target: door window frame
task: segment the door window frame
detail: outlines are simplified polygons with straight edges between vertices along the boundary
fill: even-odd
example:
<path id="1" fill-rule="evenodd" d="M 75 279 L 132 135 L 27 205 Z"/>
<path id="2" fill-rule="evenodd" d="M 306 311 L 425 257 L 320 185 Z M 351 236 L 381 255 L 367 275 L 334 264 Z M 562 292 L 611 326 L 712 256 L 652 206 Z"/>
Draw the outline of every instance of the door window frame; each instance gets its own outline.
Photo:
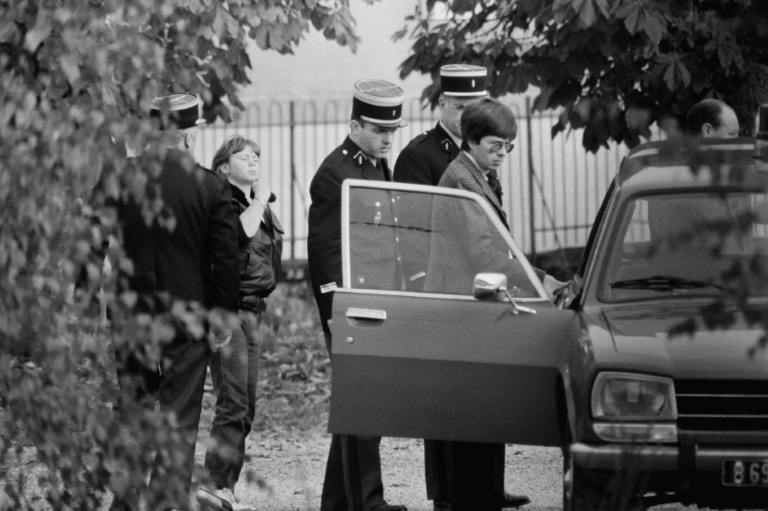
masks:
<path id="1" fill-rule="evenodd" d="M 521 263 L 539 296 L 535 297 L 516 297 L 515 302 L 537 302 L 550 301 L 544 288 L 525 255 L 514 240 L 509 232 L 485 199 L 476 193 L 464 190 L 450 188 L 383 181 L 376 181 L 352 179 L 345 179 L 342 184 L 341 225 L 342 271 L 342 288 L 344 292 L 372 294 L 397 295 L 455 300 L 477 301 L 472 295 L 422 292 L 399 290 L 360 289 L 351 287 L 350 234 L 350 221 L 349 204 L 350 188 L 376 189 L 386 191 L 398 191 L 428 193 L 434 195 L 457 197 L 474 201 L 491 220 L 494 226 L 501 234 L 514 256 Z"/>

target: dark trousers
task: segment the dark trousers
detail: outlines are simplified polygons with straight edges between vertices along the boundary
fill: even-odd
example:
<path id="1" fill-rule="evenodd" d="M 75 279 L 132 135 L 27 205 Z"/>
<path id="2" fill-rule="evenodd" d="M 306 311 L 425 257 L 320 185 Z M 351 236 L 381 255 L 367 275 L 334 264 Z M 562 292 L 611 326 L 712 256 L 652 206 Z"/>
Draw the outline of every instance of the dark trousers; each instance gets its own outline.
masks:
<path id="1" fill-rule="evenodd" d="M 497 444 L 425 440 L 425 467 L 427 486 L 427 494 L 429 499 L 449 504 L 452 511 L 499 511 L 504 495 L 505 444 Z"/>
<path id="2" fill-rule="evenodd" d="M 239 315 L 242 328 L 235 330 L 228 345 L 212 354 L 209 363 L 215 392 L 217 396 L 216 409 L 205 459 L 205 467 L 208 471 L 212 483 L 219 487 L 233 489 L 239 478 L 245 458 L 245 441 L 250 432 L 255 415 L 259 352 L 255 332 L 258 326 L 259 317 L 249 312 L 240 311 Z"/>
<path id="3" fill-rule="evenodd" d="M 379 449 L 381 438 L 376 437 L 341 435 L 333 435 L 328 458 L 320 505 L 320 511 L 371 511 L 386 504 L 383 495 Z M 331 334 L 324 331 L 327 348 L 331 354 Z"/>
<path id="4" fill-rule="evenodd" d="M 453 453 L 451 447 L 453 442 L 424 439 L 425 480 L 428 500 L 444 502 L 451 502 L 452 498 L 453 470 Z"/>
<path id="5" fill-rule="evenodd" d="M 385 505 L 381 475 L 379 449 L 381 438 L 376 437 L 341 435 L 333 435 L 324 480 L 320 507 L 321 511 L 370 511 Z"/>
<path id="6" fill-rule="evenodd" d="M 172 451 L 161 444 L 156 456 L 149 484 L 150 505 L 152 509 L 176 508 L 188 509 L 189 493 L 194 465 L 194 454 L 210 349 L 205 339 L 199 341 L 182 335 L 162 346 L 162 373 L 157 373 L 132 352 L 118 351 L 117 356 L 118 377 L 124 390 L 132 394 L 135 399 L 148 407 L 153 407 L 155 399 L 159 401 L 162 412 L 175 415 L 176 430 L 180 433 L 181 441 Z M 136 487 L 116 495 L 112 505 L 113 509 L 136 509 Z M 119 406 L 118 414 L 130 413 L 131 407 Z M 177 493 L 168 489 L 179 489 Z"/>

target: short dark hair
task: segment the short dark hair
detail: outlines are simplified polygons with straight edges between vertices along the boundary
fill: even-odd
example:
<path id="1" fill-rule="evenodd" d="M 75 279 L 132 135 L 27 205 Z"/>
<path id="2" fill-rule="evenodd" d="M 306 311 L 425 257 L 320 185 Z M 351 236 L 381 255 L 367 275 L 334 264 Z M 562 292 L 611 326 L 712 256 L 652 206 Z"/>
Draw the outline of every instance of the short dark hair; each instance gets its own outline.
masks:
<path id="1" fill-rule="evenodd" d="M 239 135 L 233 135 L 228 137 L 217 150 L 213 158 L 212 165 L 212 170 L 218 172 L 221 165 L 227 162 L 231 156 L 242 151 L 247 147 L 251 147 L 256 154 L 256 155 L 260 156 L 260 147 L 254 142 Z"/>
<path id="2" fill-rule="evenodd" d="M 721 123 L 721 116 L 724 109 L 729 108 L 727 104 L 722 101 L 713 98 L 709 98 L 696 103 L 688 112 L 686 118 L 686 128 L 689 135 L 694 136 L 700 135 L 702 128 L 705 124 L 709 124 L 716 129 L 720 127 Z"/>
<path id="3" fill-rule="evenodd" d="M 479 143 L 481 139 L 487 136 L 495 136 L 505 139 L 514 139 L 517 134 L 517 124 L 515 116 L 509 108 L 497 100 L 492 98 L 485 97 L 467 105 L 461 116 L 462 150 L 469 150 L 468 142 Z"/>

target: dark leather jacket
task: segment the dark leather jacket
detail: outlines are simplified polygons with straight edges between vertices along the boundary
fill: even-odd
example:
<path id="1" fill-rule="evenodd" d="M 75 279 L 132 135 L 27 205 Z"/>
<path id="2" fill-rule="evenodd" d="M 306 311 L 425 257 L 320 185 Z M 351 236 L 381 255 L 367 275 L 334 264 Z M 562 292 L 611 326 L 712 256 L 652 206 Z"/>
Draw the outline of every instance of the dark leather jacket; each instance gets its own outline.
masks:
<path id="1" fill-rule="evenodd" d="M 255 312 L 262 312 L 266 307 L 265 299 L 277 286 L 281 271 L 282 238 L 283 230 L 276 216 L 267 205 L 262 221 L 256 234 L 251 238 L 246 235 L 240 222 L 238 222 L 239 229 L 240 263 L 240 297 L 239 308 Z M 232 195 L 232 205 L 235 212 L 238 217 L 249 205 L 243 192 L 237 187 L 230 184 Z"/>

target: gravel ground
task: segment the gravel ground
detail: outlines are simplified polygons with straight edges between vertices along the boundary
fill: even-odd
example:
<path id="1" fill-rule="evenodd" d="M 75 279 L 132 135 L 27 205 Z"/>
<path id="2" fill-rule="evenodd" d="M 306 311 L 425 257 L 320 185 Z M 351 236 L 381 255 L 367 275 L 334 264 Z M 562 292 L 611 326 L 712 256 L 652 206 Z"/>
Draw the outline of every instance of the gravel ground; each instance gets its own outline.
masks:
<path id="1" fill-rule="evenodd" d="M 288 436 L 280 442 L 269 440 L 261 441 L 258 433 L 251 433 L 247 450 L 250 459 L 244 469 L 264 481 L 263 486 L 241 482 L 236 491 L 238 498 L 259 511 L 313 511 L 318 509 L 326 460 L 331 438 L 322 428 L 312 431 Z M 561 477 L 562 457 L 559 449 L 527 446 L 508 445 L 506 449 L 506 465 L 505 478 L 507 490 L 528 495 L 532 502 L 522 509 L 527 511 L 562 510 Z M 406 505 L 410 511 L 432 511 L 431 503 L 425 496 L 422 440 L 384 438 L 381 447 L 382 471 L 387 502 Z M 655 510 L 676 510 L 695 511 L 696 508 L 666 505 L 651 508 Z M 202 463 L 204 447 L 198 444 L 198 461 Z"/>
<path id="2" fill-rule="evenodd" d="M 252 481 L 242 480 L 236 491 L 240 500 L 253 506 L 255 511 L 314 511 L 318 509 L 327 453 L 330 443 L 330 437 L 321 426 L 309 432 L 261 435 L 253 432 L 248 440 L 247 451 L 249 457 L 243 474 L 251 477 Z M 506 490 L 527 494 L 533 502 L 522 509 L 527 511 L 561 510 L 561 482 L 560 478 L 562 459 L 559 449 L 525 446 L 507 445 Z M 431 504 L 425 497 L 422 441 L 418 440 L 384 438 L 381 447 L 382 469 L 387 502 L 406 505 L 410 511 L 432 511 Z M 14 477 L 21 471 L 28 476 L 27 494 L 32 496 L 35 510 L 46 511 L 50 510 L 35 483 L 35 474 L 41 469 L 34 460 L 34 448 L 25 448 L 21 457 L 0 478 Z M 209 424 L 201 424 L 201 433 L 196 452 L 197 462 L 202 465 Z M 697 509 L 671 505 L 653 507 L 653 510 L 695 511 Z M 0 509 L 9 509 L 7 500 L 0 490 Z M 107 511 L 110 499 L 108 497 L 99 511 Z M 192 510 L 199 510 L 195 501 L 191 498 Z"/>
<path id="3" fill-rule="evenodd" d="M 321 424 L 305 432 L 252 432 L 247 441 L 248 459 L 236 492 L 238 498 L 258 511 L 318 511 L 327 454 L 330 443 L 330 436 Z M 561 510 L 561 474 L 562 458 L 559 449 L 527 446 L 508 445 L 506 449 L 505 487 L 509 491 L 528 495 L 532 502 L 522 509 L 528 511 Z M 382 471 L 387 502 L 406 505 L 410 511 L 432 511 L 431 503 L 425 495 L 423 453 L 422 440 L 383 438 L 381 446 Z M 25 448 L 20 457 L 0 472 L 0 484 L 4 478 L 15 478 L 20 472 L 27 475 L 27 495 L 31 496 L 35 510 L 46 511 L 51 510 L 36 484 L 36 474 L 43 469 L 36 463 L 34 448 Z M 210 417 L 203 416 L 196 452 L 196 461 L 202 467 L 210 425 Z M 697 509 L 671 505 L 653 507 L 652 510 L 694 511 Z M 0 489 L 0 510 L 9 509 L 9 503 Z M 107 511 L 110 500 L 108 496 L 98 511 Z M 193 510 L 199 511 L 193 496 L 190 503 Z"/>
<path id="4" fill-rule="evenodd" d="M 286 438 L 281 446 L 273 442 L 259 442 L 258 435 L 253 435 L 247 452 L 251 457 L 245 468 L 264 481 L 263 488 L 255 484 L 241 483 L 237 489 L 238 498 L 254 506 L 256 510 L 285 511 L 308 511 L 318 509 L 326 460 L 331 436 L 321 431 L 312 431 L 293 438 Z M 506 489 L 529 495 L 533 502 L 524 509 L 531 511 L 560 509 L 561 500 L 560 470 L 562 458 L 558 449 L 523 446 L 507 446 Z M 410 511 L 432 511 L 431 503 L 425 496 L 422 440 L 384 438 L 381 446 L 382 472 L 387 502 L 406 505 Z M 204 450 L 199 444 L 198 459 L 202 462 Z"/>

